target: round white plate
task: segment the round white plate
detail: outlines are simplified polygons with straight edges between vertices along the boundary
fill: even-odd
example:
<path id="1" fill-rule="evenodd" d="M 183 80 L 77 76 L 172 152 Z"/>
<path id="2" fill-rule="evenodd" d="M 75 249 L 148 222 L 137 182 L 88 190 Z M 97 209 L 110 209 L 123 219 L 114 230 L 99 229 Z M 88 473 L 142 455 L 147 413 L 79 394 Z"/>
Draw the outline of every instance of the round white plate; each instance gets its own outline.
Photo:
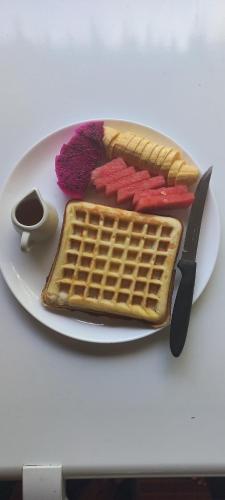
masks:
<path id="1" fill-rule="evenodd" d="M 103 343 L 115 343 L 129 341 L 155 333 L 158 329 L 150 329 L 146 323 L 127 319 L 112 318 L 81 312 L 58 314 L 49 311 L 41 305 L 40 295 L 51 266 L 57 247 L 64 208 L 67 199 L 57 186 L 54 165 L 55 157 L 62 145 L 70 139 L 77 124 L 67 127 L 49 135 L 32 148 L 20 161 L 9 178 L 1 195 L 0 202 L 1 209 L 0 214 L 1 239 L 0 252 L 0 268 L 7 283 L 12 292 L 23 307 L 38 320 L 55 331 L 67 336 L 84 341 Z M 54 240 L 35 247 L 28 255 L 20 252 L 19 237 L 12 226 L 10 217 L 12 206 L 34 187 L 38 188 L 44 198 L 55 206 L 59 215 L 59 227 Z M 220 227 L 217 207 L 215 199 L 210 189 L 207 199 L 202 224 L 197 257 L 197 272 L 194 296 L 195 302 L 206 286 L 211 275 L 216 261 L 220 238 Z M 105 120 L 106 124 L 121 130 L 129 129 L 149 138 L 167 145 L 177 145 L 169 138 L 145 126 L 120 120 Z M 87 201 L 93 201 L 108 204 L 106 198 L 88 194 Z M 184 211 L 177 211 L 173 214 L 184 219 Z M 194 163 L 188 154 L 183 151 L 185 157 L 187 161 Z M 174 296 L 177 289 L 177 280 L 174 289 Z"/>

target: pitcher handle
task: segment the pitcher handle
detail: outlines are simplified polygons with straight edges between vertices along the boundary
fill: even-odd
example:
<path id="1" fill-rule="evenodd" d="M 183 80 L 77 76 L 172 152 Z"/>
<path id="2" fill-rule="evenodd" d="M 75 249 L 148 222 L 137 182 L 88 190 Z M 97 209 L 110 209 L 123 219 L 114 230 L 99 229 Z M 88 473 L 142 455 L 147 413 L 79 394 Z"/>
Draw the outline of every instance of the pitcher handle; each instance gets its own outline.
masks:
<path id="1" fill-rule="evenodd" d="M 30 236 L 31 236 L 29 232 L 24 232 L 22 233 L 21 242 L 21 250 L 25 252 L 29 252 L 31 247 L 30 246 L 29 242 L 30 240 Z"/>

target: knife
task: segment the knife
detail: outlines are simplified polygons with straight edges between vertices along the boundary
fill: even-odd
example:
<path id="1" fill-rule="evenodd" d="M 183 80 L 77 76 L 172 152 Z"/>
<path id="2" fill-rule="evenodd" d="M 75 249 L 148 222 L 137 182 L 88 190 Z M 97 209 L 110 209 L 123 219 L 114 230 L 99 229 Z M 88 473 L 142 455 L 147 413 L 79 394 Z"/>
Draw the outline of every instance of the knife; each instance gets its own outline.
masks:
<path id="1" fill-rule="evenodd" d="M 177 358 L 181 353 L 184 346 L 187 334 L 192 304 L 196 272 L 196 256 L 200 231 L 202 218 L 210 180 L 212 172 L 212 167 L 210 167 L 201 178 L 198 184 L 195 194 L 195 200 L 190 213 L 183 249 L 182 255 L 178 265 L 182 275 L 179 287 L 177 293 L 173 310 L 170 329 L 170 348 L 173 355 Z"/>

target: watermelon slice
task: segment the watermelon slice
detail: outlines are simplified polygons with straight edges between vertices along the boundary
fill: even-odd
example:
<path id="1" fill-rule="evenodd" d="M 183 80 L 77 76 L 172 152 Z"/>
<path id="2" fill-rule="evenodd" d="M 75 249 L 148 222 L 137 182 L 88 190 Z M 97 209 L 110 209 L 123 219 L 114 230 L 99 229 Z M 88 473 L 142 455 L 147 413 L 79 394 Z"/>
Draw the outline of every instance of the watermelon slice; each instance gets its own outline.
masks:
<path id="1" fill-rule="evenodd" d="M 109 162 L 108 162 L 101 166 L 93 170 L 91 176 L 92 181 L 93 181 L 99 177 L 103 176 L 101 175 L 111 174 L 113 173 L 121 170 L 127 168 L 127 166 L 123 159 L 121 158 L 116 158 Z"/>
<path id="2" fill-rule="evenodd" d="M 133 198 L 133 204 L 135 205 L 141 199 L 145 197 L 156 196 L 163 195 L 161 196 L 166 196 L 171 195 L 180 194 L 188 192 L 187 186 L 185 185 L 176 185 L 178 186 L 168 187 L 164 187 L 156 189 L 149 189 L 141 191 L 136 192 Z"/>
<path id="3" fill-rule="evenodd" d="M 166 183 L 165 178 L 162 176 L 156 176 L 147 181 L 145 186 L 143 186 L 140 190 L 136 190 L 133 199 L 133 204 L 134 204 L 139 200 L 140 194 L 140 193 L 149 191 L 149 189 L 153 190 L 164 187 Z"/>
<path id="4" fill-rule="evenodd" d="M 147 187 L 145 185 L 144 190 L 142 187 L 140 190 L 136 190 L 133 197 L 133 204 L 137 203 L 141 195 L 144 194 L 142 195 L 149 193 L 149 191 L 156 191 L 159 189 L 165 189 L 165 186 L 166 182 L 164 177 L 162 176 L 156 176 L 151 179 L 152 182 L 148 181 L 148 183 L 146 183 Z"/>
<path id="5" fill-rule="evenodd" d="M 94 181 L 94 184 L 97 190 L 105 187 L 111 183 L 113 183 L 121 180 L 128 177 L 132 176 L 135 172 L 135 168 L 133 167 L 128 167 L 126 168 L 121 170 L 107 175 L 97 177 Z"/>
<path id="6" fill-rule="evenodd" d="M 150 189 L 154 190 L 154 188 L 162 187 L 165 186 L 165 181 L 164 177 L 160 176 L 156 176 L 158 177 L 153 177 L 150 179 L 142 181 L 136 184 L 133 184 L 130 186 L 119 189 L 117 195 L 117 203 L 121 203 L 131 198 L 132 198 L 132 196 L 146 191 L 147 193 Z"/>
<path id="7" fill-rule="evenodd" d="M 120 189 L 125 186 L 128 187 L 139 182 L 140 182 L 145 179 L 149 179 L 149 173 L 146 169 L 141 171 L 135 172 L 134 174 L 118 180 L 118 181 L 108 183 L 106 187 L 106 194 L 109 195 L 115 193 Z"/>
<path id="8" fill-rule="evenodd" d="M 168 187 L 164 187 L 156 189 L 149 190 L 143 191 L 140 193 L 140 197 L 148 196 L 148 194 L 151 195 L 160 195 L 158 194 L 165 196 L 175 194 L 179 194 L 188 192 L 188 189 L 186 185 L 176 185 L 178 186 Z"/>
<path id="9" fill-rule="evenodd" d="M 194 199 L 194 194 L 191 192 L 185 192 L 187 193 L 173 194 L 167 196 L 161 195 L 156 196 L 152 196 L 140 198 L 136 206 L 136 210 L 139 211 L 150 212 L 154 210 L 168 208 L 166 209 L 179 208 L 187 208 L 193 203 Z"/>

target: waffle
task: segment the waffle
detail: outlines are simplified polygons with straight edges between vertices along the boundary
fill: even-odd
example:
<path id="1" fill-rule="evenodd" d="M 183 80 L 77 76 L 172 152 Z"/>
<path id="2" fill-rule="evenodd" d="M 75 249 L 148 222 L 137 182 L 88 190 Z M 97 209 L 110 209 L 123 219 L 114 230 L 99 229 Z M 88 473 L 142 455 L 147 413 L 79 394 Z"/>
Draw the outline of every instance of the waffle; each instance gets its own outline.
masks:
<path id="1" fill-rule="evenodd" d="M 173 271 L 181 237 L 182 226 L 178 219 L 144 214 L 83 202 L 70 201 L 66 206 L 60 242 L 54 262 L 42 294 L 42 303 L 54 310 L 65 309 L 76 309 L 127 316 L 149 321 L 154 326 L 161 325 L 168 320 L 173 280 Z"/>

